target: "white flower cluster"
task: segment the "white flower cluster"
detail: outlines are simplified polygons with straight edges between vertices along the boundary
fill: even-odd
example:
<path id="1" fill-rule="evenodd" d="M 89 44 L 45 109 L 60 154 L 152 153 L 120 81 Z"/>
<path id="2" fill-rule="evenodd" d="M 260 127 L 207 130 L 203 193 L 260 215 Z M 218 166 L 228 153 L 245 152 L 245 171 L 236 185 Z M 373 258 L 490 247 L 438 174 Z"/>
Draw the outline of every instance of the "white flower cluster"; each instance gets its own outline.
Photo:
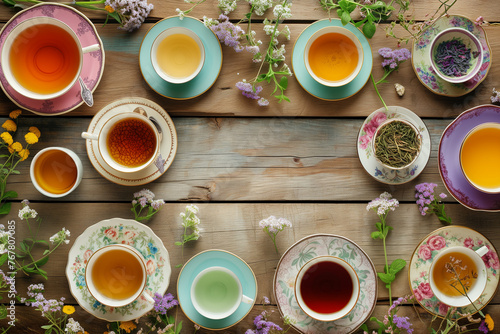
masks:
<path id="1" fill-rule="evenodd" d="M 237 0 L 218 0 L 218 8 L 225 14 L 223 15 L 227 15 L 236 9 L 237 5 Z"/>
<path id="2" fill-rule="evenodd" d="M 190 228 L 193 232 L 194 236 L 192 240 L 197 240 L 201 236 L 201 232 L 202 230 L 199 225 L 200 225 L 201 221 L 200 221 L 199 217 L 196 216 L 199 211 L 199 208 L 195 205 L 192 204 L 187 206 L 185 212 L 181 212 L 180 215 L 183 221 L 182 222 L 182 226 L 186 228 Z"/>
<path id="3" fill-rule="evenodd" d="M 398 206 L 399 208 L 399 204 L 398 200 L 394 199 L 393 199 L 391 194 L 387 192 L 384 192 L 377 198 L 368 203 L 367 208 L 368 211 L 372 209 L 377 211 L 377 215 L 381 216 L 384 215 L 390 211 L 394 211 Z"/>
<path id="4" fill-rule="evenodd" d="M 11 234 L 9 231 L 5 231 L 5 226 L 2 224 L 0 224 L 0 254 L 3 254 L 7 252 L 8 241 Z"/>
<path id="5" fill-rule="evenodd" d="M 129 32 L 139 28 L 154 8 L 153 4 L 148 4 L 147 0 L 106 0 L 105 5 L 113 8 L 120 16 L 122 20 L 120 28 L 129 31 Z"/>
<path id="6" fill-rule="evenodd" d="M 286 227 L 292 227 L 292 226 L 291 222 L 284 218 L 276 218 L 275 216 L 271 216 L 265 219 L 264 219 L 259 222 L 259 226 L 264 229 L 266 229 L 271 233 L 277 234 L 277 233 L 281 231 Z"/>
<path id="7" fill-rule="evenodd" d="M 284 20 L 292 17 L 291 8 L 292 3 L 288 3 L 284 5 L 284 6 L 280 4 L 276 5 L 273 10 L 273 15 L 274 13 L 275 18 Z"/>
<path id="8" fill-rule="evenodd" d="M 61 231 L 58 232 L 49 238 L 49 239 L 53 245 L 55 243 L 64 242 L 65 244 L 69 244 L 69 242 L 71 241 L 66 238 L 70 236 L 70 231 L 65 229 L 64 226 Z"/>
<path id="9" fill-rule="evenodd" d="M 33 218 L 33 219 L 36 218 L 38 213 L 33 209 L 30 208 L 29 205 L 25 205 L 22 209 L 19 210 L 19 214 L 18 215 L 21 220 Z"/>
<path id="10" fill-rule="evenodd" d="M 65 329 L 65 332 L 72 333 L 79 333 L 79 332 L 83 333 L 84 331 L 83 327 L 79 324 L 79 322 L 74 320 L 73 318 L 69 318 L 67 321 Z"/>
<path id="11" fill-rule="evenodd" d="M 271 0 L 252 0 L 251 3 L 251 4 L 254 9 L 254 13 L 259 16 L 260 16 L 264 15 L 265 11 L 273 6 L 273 1 Z"/>

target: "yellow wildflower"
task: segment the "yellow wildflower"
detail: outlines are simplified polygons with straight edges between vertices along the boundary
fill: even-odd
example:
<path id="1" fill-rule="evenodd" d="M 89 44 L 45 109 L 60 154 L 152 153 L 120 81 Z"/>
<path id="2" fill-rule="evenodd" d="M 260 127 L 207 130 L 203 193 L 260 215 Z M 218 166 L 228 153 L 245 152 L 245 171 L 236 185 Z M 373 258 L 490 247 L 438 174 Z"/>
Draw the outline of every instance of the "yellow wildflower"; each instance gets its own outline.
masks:
<path id="1" fill-rule="evenodd" d="M 9 115 L 10 118 L 13 119 L 17 119 L 17 117 L 23 112 L 19 109 L 12 111 Z"/>
<path id="2" fill-rule="evenodd" d="M 122 322 L 119 327 L 121 329 L 125 330 L 126 333 L 130 333 L 131 331 L 137 327 L 132 321 L 125 321 L 127 322 Z"/>
<path id="3" fill-rule="evenodd" d="M 10 146 L 14 151 L 19 152 L 23 149 L 22 144 L 18 142 L 15 142 L 11 145 Z"/>
<path id="4" fill-rule="evenodd" d="M 492 318 L 489 314 L 486 314 L 484 320 L 490 332 L 491 331 L 494 329 L 494 322 Z"/>
<path id="5" fill-rule="evenodd" d="M 35 134 L 39 139 L 41 135 L 41 134 L 40 130 L 36 127 L 33 126 L 29 128 L 29 132 L 31 132 Z"/>
<path id="6" fill-rule="evenodd" d="M 6 132 L 3 132 L 0 136 L 4 142 L 8 145 L 11 145 L 13 143 L 13 139 L 10 133 Z"/>
<path id="7" fill-rule="evenodd" d="M 15 150 L 11 147 L 13 146 L 9 145 L 8 148 L 9 153 L 11 154 L 15 152 Z"/>
<path id="8" fill-rule="evenodd" d="M 75 312 L 75 308 L 73 306 L 69 305 L 65 305 L 62 310 L 65 314 L 70 315 L 74 313 Z"/>
<path id="9" fill-rule="evenodd" d="M 106 4 L 105 9 L 108 13 L 114 13 L 115 11 L 115 9 L 109 5 L 107 5 Z"/>
<path id="10" fill-rule="evenodd" d="M 34 144 L 38 142 L 38 138 L 35 133 L 29 132 L 25 135 L 25 141 L 29 144 Z"/>
<path id="11" fill-rule="evenodd" d="M 2 124 L 2 127 L 6 130 L 10 132 L 15 132 L 17 130 L 17 126 L 15 122 L 13 120 L 9 119 Z"/>
<path id="12" fill-rule="evenodd" d="M 23 161 L 27 159 L 29 155 L 29 150 L 27 149 L 23 149 L 18 153 L 21 159 L 19 160 L 22 161 Z"/>

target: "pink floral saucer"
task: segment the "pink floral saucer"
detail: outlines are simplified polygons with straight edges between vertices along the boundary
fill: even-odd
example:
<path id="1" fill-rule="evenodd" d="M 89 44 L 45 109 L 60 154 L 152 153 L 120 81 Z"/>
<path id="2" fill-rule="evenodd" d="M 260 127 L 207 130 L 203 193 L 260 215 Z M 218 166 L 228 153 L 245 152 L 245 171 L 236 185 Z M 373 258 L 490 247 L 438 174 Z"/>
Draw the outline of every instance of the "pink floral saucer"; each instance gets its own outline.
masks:
<path id="1" fill-rule="evenodd" d="M 346 334 L 355 332 L 370 316 L 374 310 L 377 299 L 377 276 L 375 268 L 370 258 L 359 246 L 350 240 L 341 236 L 326 234 L 316 234 L 304 238 L 295 243 L 284 253 L 277 266 L 274 278 L 274 293 L 280 313 L 284 317 L 289 317 L 293 322 L 293 327 L 301 333 L 309 333 L 322 334 L 327 333 Z M 354 267 L 360 280 L 360 294 L 357 304 L 349 314 L 338 320 L 327 322 L 318 321 L 306 315 L 298 305 L 294 293 L 295 280 L 299 270 L 305 263 L 314 258 L 323 255 L 332 255 L 342 259 Z"/>
<path id="2" fill-rule="evenodd" d="M 9 32 L 26 19 L 43 16 L 56 18 L 65 23 L 74 30 L 80 41 L 83 47 L 95 44 L 100 44 L 100 50 L 84 54 L 81 76 L 86 85 L 91 91 L 95 90 L 101 79 L 103 73 L 105 60 L 104 46 L 94 26 L 89 19 L 77 10 L 67 5 L 52 3 L 41 3 L 28 8 L 14 15 L 4 26 L 0 32 L 0 49 L 1 49 Z M 78 80 L 75 84 L 66 94 L 57 98 L 49 100 L 35 100 L 27 98 L 14 91 L 12 87 L 8 84 L 0 66 L 0 86 L 10 100 L 20 107 L 39 115 L 59 115 L 70 111 L 82 105 L 83 101 L 81 97 L 81 89 Z"/>
<path id="3" fill-rule="evenodd" d="M 374 178 L 378 181 L 387 184 L 404 184 L 416 178 L 424 169 L 430 157 L 431 145 L 430 135 L 425 124 L 418 115 L 403 107 L 395 106 L 388 106 L 388 110 L 381 108 L 375 111 L 366 118 L 359 131 L 357 144 L 358 156 L 362 165 L 370 176 Z M 400 170 L 389 169 L 380 164 L 374 156 L 371 147 L 371 142 L 378 126 L 384 121 L 393 118 L 399 118 L 410 122 L 419 130 L 422 137 L 422 146 L 420 154 L 414 163 L 407 168 Z"/>
<path id="4" fill-rule="evenodd" d="M 107 321 L 126 321 L 139 318 L 153 308 L 153 304 L 142 297 L 127 306 L 115 308 L 104 306 L 93 298 L 86 287 L 85 278 L 85 267 L 87 261 L 94 251 L 109 244 L 124 244 L 134 247 L 144 256 L 146 263 L 148 278 L 145 291 L 152 296 L 156 292 L 164 294 L 169 285 L 171 271 L 169 255 L 161 240 L 149 227 L 136 221 L 118 218 L 114 218 L 96 223 L 88 228 L 77 238 L 69 253 L 66 274 L 71 292 L 81 307 L 94 316 Z"/>
<path id="5" fill-rule="evenodd" d="M 469 228 L 461 226 L 447 226 L 436 230 L 424 238 L 416 248 L 410 260 L 409 273 L 409 278 L 410 286 L 418 303 L 431 314 L 441 317 L 445 316 L 448 310 L 449 306 L 438 301 L 436 297 L 430 289 L 429 276 L 429 270 L 434 257 L 443 250 L 453 246 L 464 246 L 476 250 L 485 245 L 490 251 L 483 257 L 487 270 L 488 279 L 485 290 L 475 305 L 479 310 L 485 307 L 495 295 L 499 282 L 500 276 L 499 274 L 500 264 L 497 251 L 488 239 L 478 232 Z M 461 314 L 468 313 L 473 314 L 477 312 L 472 305 L 460 308 L 458 310 Z"/>

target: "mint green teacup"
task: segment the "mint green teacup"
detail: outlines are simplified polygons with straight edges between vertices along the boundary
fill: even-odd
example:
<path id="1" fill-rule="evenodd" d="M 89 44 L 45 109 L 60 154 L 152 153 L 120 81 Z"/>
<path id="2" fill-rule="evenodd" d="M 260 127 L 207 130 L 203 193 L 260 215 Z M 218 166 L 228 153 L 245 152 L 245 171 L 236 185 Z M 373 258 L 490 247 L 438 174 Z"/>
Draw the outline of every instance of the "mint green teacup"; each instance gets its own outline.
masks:
<path id="1" fill-rule="evenodd" d="M 195 278 L 191 287 L 191 299 L 194 307 L 200 314 L 207 318 L 215 320 L 227 318 L 234 313 L 242 302 L 249 304 L 253 303 L 253 299 L 243 295 L 240 281 L 236 275 L 231 271 L 223 267 L 214 266 L 201 271 Z"/>

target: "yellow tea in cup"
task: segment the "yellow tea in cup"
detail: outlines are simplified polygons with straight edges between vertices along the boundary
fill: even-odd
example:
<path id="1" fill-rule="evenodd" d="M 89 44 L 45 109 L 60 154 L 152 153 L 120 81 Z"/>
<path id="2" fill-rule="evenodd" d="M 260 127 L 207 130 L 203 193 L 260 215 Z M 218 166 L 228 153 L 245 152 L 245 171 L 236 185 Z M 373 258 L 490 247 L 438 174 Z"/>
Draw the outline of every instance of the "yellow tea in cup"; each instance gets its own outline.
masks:
<path id="1" fill-rule="evenodd" d="M 309 50 L 309 64 L 313 72 L 319 77 L 325 80 L 332 81 L 338 81 L 346 78 L 353 73 L 358 64 L 358 52 L 356 47 L 352 40 L 343 34 L 335 33 L 327 33 L 317 38 L 312 44 Z"/>
<path id="2" fill-rule="evenodd" d="M 96 259 L 92 269 L 92 281 L 97 291 L 104 296 L 111 299 L 120 300 L 126 299 L 131 297 L 142 289 L 144 278 L 143 266 L 136 256 L 127 251 L 120 249 L 113 249 L 103 253 Z"/>
<path id="3" fill-rule="evenodd" d="M 41 94 L 49 94 L 56 93 L 72 83 L 79 70 L 80 48 L 69 33 L 60 27 L 52 24 L 39 24 L 25 30 L 18 35 L 12 44 L 9 56 L 9 63 L 11 67 L 13 75 L 20 85 L 33 92 Z"/>
<path id="4" fill-rule="evenodd" d="M 464 293 L 471 289 L 476 282 L 476 278 L 473 276 L 477 274 L 477 267 L 472 259 L 466 254 L 459 252 L 451 252 L 446 255 L 439 258 L 433 267 L 432 275 L 437 289 L 444 294 L 451 297 L 456 297 L 464 295 Z M 461 282 L 458 281 L 457 274 L 460 278 Z"/>
<path id="5" fill-rule="evenodd" d="M 33 170 L 35 179 L 37 183 L 42 189 L 51 194 L 63 194 L 71 190 L 77 181 L 78 177 L 78 171 L 76 163 L 70 155 L 62 150 L 56 149 L 44 151 L 40 156 L 37 157 Z"/>
<path id="6" fill-rule="evenodd" d="M 476 127 L 467 135 L 462 144 L 460 156 L 461 167 L 464 174 L 471 184 L 480 190 L 491 193 L 496 193 L 500 192 L 500 123 L 485 123 Z"/>
<path id="7" fill-rule="evenodd" d="M 188 77 L 196 71 L 201 61 L 201 52 L 195 40 L 191 37 L 187 35 L 178 33 L 168 36 L 158 44 L 157 54 L 158 64 L 161 69 L 168 75 L 175 78 L 183 78 Z"/>

